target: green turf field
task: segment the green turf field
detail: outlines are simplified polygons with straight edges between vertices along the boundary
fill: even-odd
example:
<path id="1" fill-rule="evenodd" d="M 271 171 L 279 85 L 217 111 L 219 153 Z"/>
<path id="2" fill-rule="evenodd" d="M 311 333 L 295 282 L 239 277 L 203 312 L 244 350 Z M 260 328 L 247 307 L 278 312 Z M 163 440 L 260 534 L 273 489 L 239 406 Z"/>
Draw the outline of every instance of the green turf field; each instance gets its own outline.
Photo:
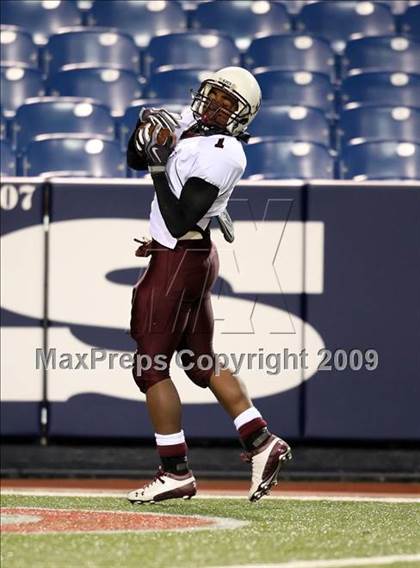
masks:
<path id="1" fill-rule="evenodd" d="M 28 567 L 89 567 L 152 568 L 193 567 L 284 562 L 294 560 L 330 559 L 420 553 L 420 503 L 344 502 L 277 500 L 266 499 L 253 505 L 245 500 L 232 499 L 173 501 L 134 508 L 123 499 L 113 498 L 3 496 L 2 507 L 47 507 L 129 511 L 181 514 L 199 514 L 209 516 L 228 517 L 250 522 L 245 527 L 227 530 L 143 533 L 67 535 L 28 535 L 2 534 L 1 568 Z M 393 568 L 420 566 L 420 561 L 392 563 Z"/>

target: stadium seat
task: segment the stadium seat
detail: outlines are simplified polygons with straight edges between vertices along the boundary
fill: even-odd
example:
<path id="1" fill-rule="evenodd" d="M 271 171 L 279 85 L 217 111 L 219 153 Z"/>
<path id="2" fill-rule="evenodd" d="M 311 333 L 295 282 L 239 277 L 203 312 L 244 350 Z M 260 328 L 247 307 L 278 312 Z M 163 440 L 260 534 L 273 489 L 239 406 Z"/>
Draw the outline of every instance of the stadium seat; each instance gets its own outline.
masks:
<path id="1" fill-rule="evenodd" d="M 38 68 L 38 51 L 29 32 L 15 26 L 4 26 L 2 25 L 0 29 L 1 61 L 1 65 L 15 65 Z"/>
<path id="2" fill-rule="evenodd" d="M 244 177 L 251 179 L 332 179 L 334 175 L 334 160 L 327 149 L 319 144 L 301 141 L 297 142 L 272 140 L 247 144 L 245 148 L 247 159 L 247 166 Z"/>
<path id="3" fill-rule="evenodd" d="M 327 76 L 323 74 L 315 73 L 304 71 L 293 72 L 289 71 L 267 70 L 262 69 L 255 72 L 254 74 L 260 85 L 264 100 L 274 102 L 279 105 L 298 105 L 311 107 L 319 109 L 326 113 L 331 114 L 334 108 L 334 90 Z"/>
<path id="4" fill-rule="evenodd" d="M 409 34 L 418 39 L 420 38 L 420 3 L 414 5 L 409 7 L 405 13 L 401 17 L 401 24 L 403 32 Z"/>
<path id="5" fill-rule="evenodd" d="M 120 70 L 105 68 L 77 68 L 60 71 L 51 75 L 48 80 L 48 91 L 51 96 L 69 96 L 95 98 L 110 108 L 112 116 L 122 116 L 129 105 L 133 100 L 140 98 L 142 89 L 141 81 L 135 74 L 125 70 Z"/>
<path id="6" fill-rule="evenodd" d="M 14 154 L 9 143 L 5 140 L 0 140 L 0 174 L 3 176 L 12 176 L 16 175 L 16 162 Z"/>
<path id="7" fill-rule="evenodd" d="M 282 4 L 258 0 L 252 1 L 232 0 L 228 2 L 215 1 L 200 4 L 192 16 L 192 28 L 197 29 L 214 29 L 229 34 L 235 41 L 238 48 L 244 50 L 248 48 L 252 39 L 258 35 L 267 35 L 275 33 L 288 33 L 291 28 L 289 17 L 285 8 Z"/>
<path id="8" fill-rule="evenodd" d="M 380 105 L 409 106 L 420 107 L 420 74 L 376 72 L 368 72 L 350 76 L 343 81 L 341 92 L 343 104 L 354 102 Z"/>
<path id="9" fill-rule="evenodd" d="M 28 144 L 22 160 L 23 175 L 43 175 L 65 177 L 126 177 L 125 158 L 118 143 L 98 138 L 91 138 L 84 136 L 62 136 L 46 135 L 44 139 L 39 139 Z"/>
<path id="10" fill-rule="evenodd" d="M 139 52 L 131 36 L 116 30 L 100 28 L 93 29 L 85 28 L 73 28 L 51 36 L 45 50 L 45 59 L 46 67 L 50 73 L 64 69 L 66 65 L 94 66 L 128 70 L 135 73 L 139 73 Z"/>
<path id="11" fill-rule="evenodd" d="M 320 111 L 316 109 L 300 106 L 285 106 L 263 105 L 254 119 L 249 128 L 252 136 L 264 139 L 266 137 L 273 137 L 284 140 L 317 142 L 329 147 L 330 143 L 329 124 L 324 114 Z"/>
<path id="12" fill-rule="evenodd" d="M 322 39 L 300 34 L 290 34 L 286 35 L 275 35 L 254 39 L 250 47 L 245 56 L 245 64 L 251 69 L 255 69 L 259 67 L 275 67 L 282 70 L 299 71 L 303 70 L 313 72 L 317 72 L 326 74 L 330 76 L 334 76 L 334 54 L 327 41 Z"/>
<path id="13" fill-rule="evenodd" d="M 420 143 L 420 108 L 416 108 L 389 106 L 380 106 L 351 104 L 348 108 L 344 109 L 341 114 L 338 125 L 339 134 L 343 144 L 352 143 L 362 140 L 366 141 L 389 140 L 404 140 L 408 142 L 415 142 Z"/>
<path id="14" fill-rule="evenodd" d="M 368 142 L 355 145 L 349 145 L 343 148 L 341 166 L 341 174 L 344 179 L 353 179 L 359 181 L 370 180 L 403 179 L 420 180 L 420 144 L 415 144 L 411 142 L 401 141 L 378 141 L 376 142 Z"/>
<path id="15" fill-rule="evenodd" d="M 32 34 L 34 41 L 37 45 L 44 45 L 48 41 L 48 36 L 58 32 L 60 28 L 64 27 L 81 25 L 81 15 L 75 3 L 62 0 L 2 0 L 1 4 L 2 8 L 2 24 L 15 25 L 23 27 Z"/>
<path id="16" fill-rule="evenodd" d="M 191 102 L 191 89 L 197 90 L 202 81 L 210 75 L 211 71 L 205 70 L 201 68 L 188 68 L 178 68 L 159 71 L 151 76 L 145 90 L 145 96 L 148 98 L 158 98 L 171 100 L 175 102 L 185 101 L 187 103 Z"/>
<path id="17" fill-rule="evenodd" d="M 107 0 L 94 3 L 88 15 L 88 23 L 92 26 L 115 27 L 132 35 L 137 45 L 141 47 L 147 46 L 151 38 L 156 35 L 186 30 L 186 16 L 180 4 L 174 0 L 166 1 L 159 0 L 147 1 L 125 1 L 122 8 L 121 0 Z"/>
<path id="18" fill-rule="evenodd" d="M 13 117 L 17 108 L 24 103 L 27 98 L 42 96 L 46 93 L 42 77 L 41 71 L 29 68 L 10 66 L 1 66 L 1 96 L 2 113 L 7 117 Z"/>
<path id="19" fill-rule="evenodd" d="M 141 100 L 134 101 L 127 109 L 123 117 L 119 120 L 118 129 L 122 148 L 126 148 L 129 137 L 135 126 L 139 115 L 140 109 L 144 107 L 149 107 L 164 108 L 171 112 L 180 113 L 182 112 L 186 105 L 182 103 L 174 103 L 170 100 L 159 100 L 139 99 Z"/>
<path id="20" fill-rule="evenodd" d="M 240 64 L 240 54 L 232 39 L 226 35 L 215 32 L 182 32 L 153 38 L 145 54 L 145 67 L 147 75 L 166 65 L 199 67 L 215 70 L 227 66 Z"/>
<path id="21" fill-rule="evenodd" d="M 66 134 L 82 133 L 89 135 L 112 139 L 115 139 L 115 127 L 108 108 L 90 99 L 58 97 L 46 97 L 38 99 L 30 99 L 18 109 L 12 127 L 14 142 L 19 154 L 26 145 L 40 135 L 61 133 Z"/>
<path id="22" fill-rule="evenodd" d="M 345 46 L 346 41 L 357 35 L 357 37 L 389 34 L 394 32 L 395 28 L 393 16 L 388 6 L 375 2 L 364 2 L 341 0 L 324 0 L 311 3 L 303 7 L 298 17 L 297 25 L 299 30 L 306 30 L 311 33 L 325 38 L 330 41 L 337 52 L 342 52 Z"/>
<path id="23" fill-rule="evenodd" d="M 358 39 L 348 42 L 343 58 L 343 66 L 350 75 L 354 70 L 369 71 L 400 71 L 408 73 L 420 73 L 420 42 L 407 37 L 399 36 L 378 36 Z"/>

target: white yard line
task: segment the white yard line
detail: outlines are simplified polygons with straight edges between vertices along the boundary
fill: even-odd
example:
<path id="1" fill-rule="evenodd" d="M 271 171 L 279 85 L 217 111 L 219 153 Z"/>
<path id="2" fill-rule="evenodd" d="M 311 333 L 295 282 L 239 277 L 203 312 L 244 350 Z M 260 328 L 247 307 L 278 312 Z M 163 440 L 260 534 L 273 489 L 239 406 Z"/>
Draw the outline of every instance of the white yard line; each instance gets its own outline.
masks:
<path id="1" fill-rule="evenodd" d="M 309 501 L 370 502 L 397 503 L 420 503 L 420 497 L 406 496 L 371 496 L 349 495 L 320 495 L 302 494 L 298 495 L 294 494 L 286 494 L 282 495 L 272 495 L 264 497 L 264 500 Z M 11 496 L 58 497 L 110 497 L 125 498 L 127 490 L 104 490 L 100 489 L 96 490 L 89 489 L 85 490 L 79 489 L 47 489 L 31 488 L 1 488 L 1 494 L 5 496 Z M 246 494 L 241 495 L 224 493 L 218 494 L 204 492 L 197 496 L 193 499 L 236 499 L 247 500 Z"/>
<path id="2" fill-rule="evenodd" d="M 416 562 L 420 561 L 420 554 L 413 554 L 411 555 L 396 555 L 358 558 L 351 558 L 324 560 L 294 561 L 272 564 L 255 564 L 212 567 L 213 568 L 338 568 L 362 566 L 387 565 L 404 562 Z"/>
<path id="3" fill-rule="evenodd" d="M 23 496 L 46 497 L 120 497 L 118 498 L 125 497 L 128 492 L 129 491 L 119 490 L 85 489 L 45 489 L 25 487 L 26 488 L 1 488 L 1 495 L 6 496 Z"/>
<path id="4" fill-rule="evenodd" d="M 397 497 L 389 496 L 371 496 L 349 495 L 316 495 L 304 494 L 298 495 L 294 494 L 290 495 L 272 495 L 266 496 L 262 499 L 293 501 L 336 501 L 361 502 L 365 501 L 370 502 L 405 503 L 420 503 L 420 497 L 415 497 L 409 496 L 405 497 L 401 496 Z M 235 495 L 219 495 L 205 494 L 205 493 L 197 497 L 203 499 L 221 499 L 225 498 L 234 499 L 246 499 L 246 495 L 241 496 Z"/>

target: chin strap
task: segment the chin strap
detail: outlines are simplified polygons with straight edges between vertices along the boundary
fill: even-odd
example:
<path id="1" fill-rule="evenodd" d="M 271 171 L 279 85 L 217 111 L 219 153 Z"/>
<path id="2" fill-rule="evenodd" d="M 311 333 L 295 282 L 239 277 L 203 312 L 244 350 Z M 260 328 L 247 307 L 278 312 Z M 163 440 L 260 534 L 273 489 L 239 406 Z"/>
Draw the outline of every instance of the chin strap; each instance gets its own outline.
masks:
<path id="1" fill-rule="evenodd" d="M 250 138 L 251 138 L 251 134 L 250 133 L 246 131 L 247 132 L 243 132 L 237 136 L 236 137 L 237 139 L 246 144 L 247 144 Z"/>
<path id="2" fill-rule="evenodd" d="M 232 136 L 247 144 L 251 136 L 249 132 L 243 132 L 238 135 L 234 136 L 229 132 L 220 127 L 214 126 L 207 126 L 200 121 L 198 121 L 181 135 L 181 139 L 183 139 L 199 135 L 203 136 L 222 135 L 228 136 Z"/>

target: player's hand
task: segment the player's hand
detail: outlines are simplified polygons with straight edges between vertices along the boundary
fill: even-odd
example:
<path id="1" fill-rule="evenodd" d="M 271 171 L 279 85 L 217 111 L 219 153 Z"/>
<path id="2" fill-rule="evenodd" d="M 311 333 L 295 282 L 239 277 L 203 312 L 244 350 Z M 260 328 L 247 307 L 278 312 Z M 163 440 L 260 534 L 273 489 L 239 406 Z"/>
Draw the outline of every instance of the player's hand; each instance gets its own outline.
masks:
<path id="1" fill-rule="evenodd" d="M 142 108 L 139 114 L 140 126 L 137 131 L 135 138 L 135 147 L 140 154 L 144 156 L 146 147 L 150 146 L 153 130 L 157 128 L 159 129 L 157 135 L 159 138 L 159 131 L 161 132 L 159 140 L 166 138 L 163 133 L 164 130 L 168 130 L 170 134 L 173 134 L 179 125 L 180 116 L 174 113 L 170 113 L 164 109 L 148 108 Z M 171 136 L 172 144 L 175 142 L 175 137 Z"/>
<path id="2" fill-rule="evenodd" d="M 145 147 L 150 143 L 152 130 L 150 122 L 142 122 L 138 128 L 134 140 L 136 149 L 143 157 L 145 154 Z"/>
<path id="3" fill-rule="evenodd" d="M 175 140 L 173 135 L 170 130 L 158 125 L 154 125 L 150 124 L 147 128 L 148 132 L 144 139 L 148 139 L 144 147 L 144 152 L 149 166 L 165 166 L 170 155 L 173 149 Z"/>
<path id="4" fill-rule="evenodd" d="M 141 122 L 150 122 L 151 124 L 163 126 L 162 127 L 168 129 L 173 133 L 179 127 L 181 116 L 176 113 L 172 113 L 162 108 L 142 108 L 139 114 L 139 118 Z"/>
<path id="5" fill-rule="evenodd" d="M 140 257 L 147 257 L 151 255 L 152 240 L 142 237 L 140 240 L 135 238 L 134 241 L 135 241 L 141 244 L 140 245 L 137 249 L 135 253 L 135 256 Z"/>

